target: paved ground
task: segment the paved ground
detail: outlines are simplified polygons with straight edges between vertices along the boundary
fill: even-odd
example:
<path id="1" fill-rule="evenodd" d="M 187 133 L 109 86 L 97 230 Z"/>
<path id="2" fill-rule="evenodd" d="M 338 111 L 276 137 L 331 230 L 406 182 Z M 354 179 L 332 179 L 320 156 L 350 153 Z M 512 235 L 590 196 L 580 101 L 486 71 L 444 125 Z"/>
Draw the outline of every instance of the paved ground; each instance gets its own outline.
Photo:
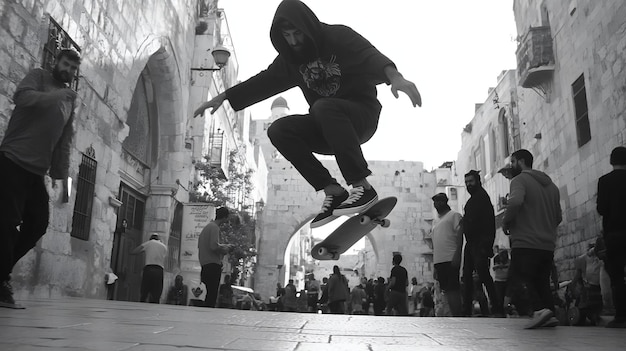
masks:
<path id="1" fill-rule="evenodd" d="M 562 327 L 533 330 L 523 330 L 525 319 L 391 317 L 306 314 L 215 309 L 71 298 L 55 300 L 36 300 L 20 301 L 28 308 L 24 310 L 0 309 L 0 350 L 129 350 L 133 351 L 190 350 L 293 350 L 297 351 L 386 350 L 400 351 L 417 350 L 441 351 L 446 350 L 496 350 L 500 351 L 517 350 L 549 351 L 576 350 L 626 350 L 626 330 L 595 327 Z"/>

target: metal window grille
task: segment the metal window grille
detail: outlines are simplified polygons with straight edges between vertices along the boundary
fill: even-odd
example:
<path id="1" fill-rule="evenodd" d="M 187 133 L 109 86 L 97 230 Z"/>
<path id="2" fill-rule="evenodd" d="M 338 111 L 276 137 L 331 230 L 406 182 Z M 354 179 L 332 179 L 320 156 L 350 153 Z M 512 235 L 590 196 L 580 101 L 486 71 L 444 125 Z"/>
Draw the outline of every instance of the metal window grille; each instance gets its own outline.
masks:
<path id="1" fill-rule="evenodd" d="M 182 204 L 178 204 L 175 209 L 170 231 L 170 235 L 168 241 L 168 253 L 165 270 L 172 271 L 179 266 L 180 256 L 181 239 L 182 227 L 182 220 L 183 206 Z"/>
<path id="2" fill-rule="evenodd" d="M 57 54 L 63 49 L 73 49 L 80 53 L 81 49 L 63 28 L 50 16 L 49 21 L 47 41 L 44 45 L 43 49 L 42 68 L 51 71 L 54 67 Z M 78 70 L 70 86 L 73 90 L 77 91 L 78 88 L 79 72 Z"/>
<path id="3" fill-rule="evenodd" d="M 575 112 L 575 118 L 577 135 L 578 145 L 580 147 L 586 144 L 591 138 L 590 124 L 588 114 L 588 108 L 584 76 L 583 74 L 572 84 Z"/>
<path id="4" fill-rule="evenodd" d="M 143 230 L 143 225 L 145 206 L 145 200 L 139 197 L 141 196 L 133 192 L 128 188 L 124 187 L 121 193 L 121 200 L 123 204 L 120 209 L 119 215 L 117 216 L 127 220 L 127 228 L 133 229 L 139 231 Z"/>
<path id="5" fill-rule="evenodd" d="M 75 237 L 82 240 L 89 240 L 90 226 L 96 175 L 97 161 L 91 156 L 87 154 L 83 154 L 81 163 L 79 167 L 79 171 L 77 185 L 77 189 L 73 216 L 71 236 Z"/>

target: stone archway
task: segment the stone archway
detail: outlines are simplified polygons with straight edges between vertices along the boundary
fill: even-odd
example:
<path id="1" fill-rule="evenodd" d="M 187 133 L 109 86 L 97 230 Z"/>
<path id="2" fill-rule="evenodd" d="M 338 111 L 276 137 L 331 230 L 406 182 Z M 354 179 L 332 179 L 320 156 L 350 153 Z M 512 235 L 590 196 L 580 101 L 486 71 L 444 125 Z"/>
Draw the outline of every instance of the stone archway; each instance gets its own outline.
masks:
<path id="1" fill-rule="evenodd" d="M 120 154 L 120 189 L 124 187 L 135 190 L 145 204 L 143 226 L 137 226 L 136 232 L 129 245 L 124 245 L 123 235 L 118 233 L 115 239 L 112 261 L 114 266 L 130 258 L 129 253 L 135 246 L 147 239 L 149 233 L 156 232 L 167 246 L 180 247 L 180 234 L 177 243 L 170 243 L 170 232 L 180 233 L 180 228 L 171 228 L 173 217 L 177 203 L 188 199 L 175 199 L 179 184 L 187 184 L 190 172 L 184 161 L 189 158 L 189 151 L 184 148 L 184 136 L 187 116 L 184 91 L 180 74 L 181 69 L 176 60 L 174 49 L 167 38 L 153 37 L 138 51 L 129 79 L 136 78 L 136 85 L 129 100 L 128 116 L 124 116 L 130 131 Z M 124 216 L 118 214 L 116 227 L 120 227 Z M 169 283 L 169 277 L 166 277 L 166 287 Z M 138 290 L 137 286 L 128 288 Z"/>
<path id="2" fill-rule="evenodd" d="M 368 235 L 371 250 L 367 258 L 367 276 L 388 276 L 392 265 L 393 252 L 400 252 L 404 257 L 403 264 L 411 276 L 424 277 L 432 277 L 432 265 L 427 257 L 432 254 L 426 243 L 424 235 L 431 227 L 423 218 L 431 218 L 432 204 L 430 198 L 435 190 L 435 176 L 424 171 L 421 163 L 400 161 L 370 161 L 370 167 L 373 173 L 370 182 L 376 187 L 380 197 L 393 196 L 398 197 L 398 204 L 389 217 L 392 223 L 391 227 L 386 229 L 378 228 Z M 288 161 L 278 156 L 268 161 L 268 191 L 266 204 L 257 224 L 258 250 L 254 289 L 265 297 L 275 295 L 276 282 L 283 282 L 285 278 L 283 268 L 285 251 L 292 235 L 311 220 L 318 211 L 323 199 L 323 193 L 316 193 Z M 341 175 L 334 160 L 322 160 L 323 165 L 328 168 L 331 174 Z"/>
<path id="3" fill-rule="evenodd" d="M 307 226 L 317 213 L 324 197 L 322 192 L 316 193 L 313 188 L 309 185 L 287 160 L 278 157 L 271 160 L 268 165 L 268 190 L 267 201 L 257 226 L 259 231 L 258 258 L 255 275 L 255 290 L 263 296 L 270 296 L 275 294 L 276 283 L 285 281 L 285 271 L 284 264 L 287 247 L 291 239 L 302 227 Z M 332 174 L 341 174 L 335 161 L 324 160 L 322 162 Z M 372 246 L 374 256 L 377 261 L 379 246 L 377 240 L 370 232 L 367 236 Z"/>

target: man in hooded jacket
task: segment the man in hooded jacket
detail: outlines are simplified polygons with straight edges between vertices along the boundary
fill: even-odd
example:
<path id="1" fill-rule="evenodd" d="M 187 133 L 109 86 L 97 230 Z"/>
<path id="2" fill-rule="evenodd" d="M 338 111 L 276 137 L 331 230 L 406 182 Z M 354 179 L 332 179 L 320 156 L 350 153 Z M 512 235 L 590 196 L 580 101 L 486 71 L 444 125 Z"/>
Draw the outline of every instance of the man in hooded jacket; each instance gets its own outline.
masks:
<path id="1" fill-rule="evenodd" d="M 519 287 L 525 285 L 528 290 L 534 312 L 533 317 L 526 326 L 527 330 L 539 327 L 553 327 L 559 324 L 554 315 L 554 303 L 550 285 L 550 278 L 556 244 L 557 228 L 562 219 L 559 190 L 546 173 L 532 169 L 533 157 L 529 150 L 521 149 L 511 154 L 511 166 L 514 177 L 511 181 L 509 201 L 503 219 L 503 233 L 510 235 L 511 249 L 511 262 L 509 270 L 514 286 Z"/>
<path id="2" fill-rule="evenodd" d="M 421 97 L 414 83 L 403 78 L 392 61 L 380 52 L 368 41 L 349 27 L 342 25 L 331 25 L 321 22 L 308 6 L 297 0 L 284 0 L 278 5 L 270 31 L 270 40 L 279 54 L 266 70 L 231 88 L 204 103 L 194 112 L 194 116 L 201 115 L 209 107 L 212 114 L 227 99 L 234 110 L 240 110 L 296 86 L 300 88 L 310 106 L 308 114 L 287 116 L 277 120 L 268 128 L 268 136 L 277 149 L 317 191 L 323 190 L 326 196 L 320 212 L 311 223 L 312 228 L 319 227 L 340 216 L 360 212 L 372 206 L 378 200 L 378 195 L 366 178 L 371 174 L 360 146 L 371 138 L 376 131 L 380 112 L 382 107 L 377 98 L 376 84 L 385 83 L 390 84 L 392 92 L 397 99 L 399 90 L 408 95 L 413 105 L 421 106 Z M 349 194 L 312 153 L 334 155 L 346 183 L 353 186 Z"/>

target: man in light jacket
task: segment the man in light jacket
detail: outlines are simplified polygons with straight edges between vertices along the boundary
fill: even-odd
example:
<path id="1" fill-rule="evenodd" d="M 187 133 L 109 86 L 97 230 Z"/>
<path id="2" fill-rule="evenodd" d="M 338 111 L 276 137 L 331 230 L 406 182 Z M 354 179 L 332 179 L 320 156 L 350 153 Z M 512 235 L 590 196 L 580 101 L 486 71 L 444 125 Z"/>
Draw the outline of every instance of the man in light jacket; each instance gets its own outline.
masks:
<path id="1" fill-rule="evenodd" d="M 511 256 L 510 275 L 516 287 L 525 284 L 528 289 L 534 313 L 530 322 L 526 326 L 527 330 L 539 327 L 553 327 L 558 325 L 558 321 L 554 316 L 554 304 L 550 284 L 550 277 L 556 243 L 557 228 L 562 219 L 559 190 L 548 175 L 540 171 L 532 169 L 533 157 L 529 150 L 521 149 L 511 154 L 511 163 L 513 175 L 510 186 L 510 195 L 507 208 L 504 215 L 503 228 L 505 234 L 510 235 L 511 249 Z"/>

